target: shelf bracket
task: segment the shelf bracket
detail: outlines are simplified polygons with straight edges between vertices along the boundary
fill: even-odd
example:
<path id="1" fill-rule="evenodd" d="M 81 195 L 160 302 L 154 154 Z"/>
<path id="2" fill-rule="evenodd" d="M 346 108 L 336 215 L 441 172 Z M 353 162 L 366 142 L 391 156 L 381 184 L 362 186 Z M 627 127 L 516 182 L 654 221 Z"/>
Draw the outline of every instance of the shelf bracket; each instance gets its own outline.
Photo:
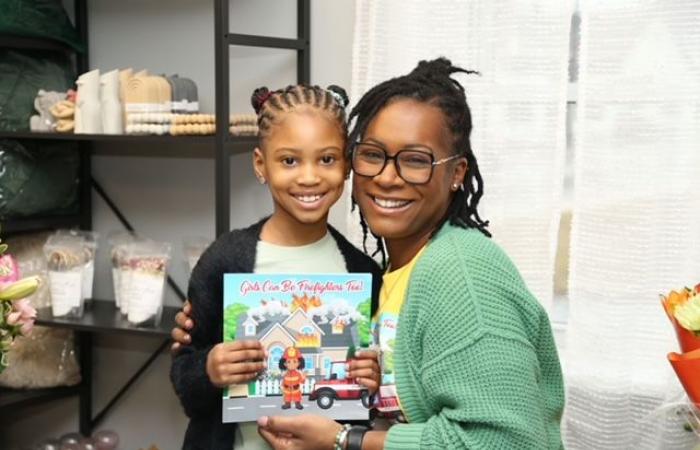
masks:
<path id="1" fill-rule="evenodd" d="M 95 429 L 102 421 L 119 400 L 131 387 L 152 364 L 163 351 L 166 350 L 170 343 L 170 339 L 165 339 L 144 363 L 129 379 L 102 410 L 90 421 L 90 430 Z M 81 424 L 81 431 L 82 429 L 82 422 Z"/>

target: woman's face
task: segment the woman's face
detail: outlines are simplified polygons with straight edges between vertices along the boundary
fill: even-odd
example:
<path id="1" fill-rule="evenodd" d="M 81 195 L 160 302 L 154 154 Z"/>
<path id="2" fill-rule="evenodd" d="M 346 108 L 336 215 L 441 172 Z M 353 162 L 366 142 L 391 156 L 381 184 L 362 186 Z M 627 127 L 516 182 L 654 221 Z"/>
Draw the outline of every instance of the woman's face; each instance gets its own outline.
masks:
<path id="1" fill-rule="evenodd" d="M 427 242 L 430 235 L 444 216 L 456 187 L 462 183 L 467 166 L 465 158 L 458 159 L 434 166 L 432 176 L 429 183 L 418 185 L 408 183 L 399 176 L 393 160 L 388 161 L 383 171 L 374 177 L 367 177 L 353 174 L 353 194 L 372 232 L 388 241 L 402 240 Z M 436 161 L 453 155 L 452 137 L 444 121 L 444 115 L 438 107 L 411 99 L 399 99 L 390 103 L 381 110 L 369 124 L 361 140 L 381 146 L 390 157 L 404 149 L 412 149 L 431 153 Z"/>

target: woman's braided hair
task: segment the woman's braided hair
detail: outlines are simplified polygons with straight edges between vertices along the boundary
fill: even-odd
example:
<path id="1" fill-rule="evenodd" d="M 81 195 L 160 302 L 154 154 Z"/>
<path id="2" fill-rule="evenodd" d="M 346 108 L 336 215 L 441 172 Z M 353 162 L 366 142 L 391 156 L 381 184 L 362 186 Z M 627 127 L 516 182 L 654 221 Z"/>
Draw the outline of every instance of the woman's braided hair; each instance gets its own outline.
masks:
<path id="1" fill-rule="evenodd" d="M 354 124 L 349 136 L 349 143 L 355 143 L 363 136 L 369 124 L 383 108 L 393 100 L 401 98 L 414 99 L 440 108 L 444 115 L 445 121 L 453 137 L 453 152 L 466 158 L 468 166 L 463 182 L 463 188 L 456 192 L 448 208 L 447 214 L 441 223 L 436 227 L 436 231 L 447 221 L 457 226 L 477 229 L 489 238 L 488 221 L 482 220 L 476 208 L 483 194 L 483 180 L 470 141 L 472 126 L 471 112 L 467 102 L 464 87 L 451 76 L 455 73 L 478 74 L 480 73 L 454 66 L 450 60 L 443 57 L 429 61 L 420 61 L 416 68 L 407 75 L 396 77 L 381 83 L 369 90 L 352 110 L 349 116 L 349 122 Z M 365 245 L 369 229 L 361 213 L 360 217 Z M 378 238 L 377 249 L 384 256 L 383 242 Z M 353 208 L 357 205 L 353 198 Z"/>

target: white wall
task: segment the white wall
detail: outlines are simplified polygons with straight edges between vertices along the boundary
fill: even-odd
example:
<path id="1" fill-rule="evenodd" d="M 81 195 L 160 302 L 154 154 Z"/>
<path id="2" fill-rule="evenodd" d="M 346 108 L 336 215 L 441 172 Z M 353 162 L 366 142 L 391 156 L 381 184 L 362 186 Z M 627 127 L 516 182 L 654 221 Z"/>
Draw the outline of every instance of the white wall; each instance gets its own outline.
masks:
<path id="1" fill-rule="evenodd" d="M 175 73 L 193 78 L 198 85 L 202 111 L 214 112 L 213 2 L 195 2 L 187 0 L 90 0 L 89 5 L 90 67 L 105 70 L 120 68 L 148 69 L 154 73 Z M 214 168 L 212 160 L 191 157 L 199 148 L 184 149 L 188 157 L 170 158 L 124 157 L 104 155 L 126 150 L 127 146 L 111 144 L 100 148 L 103 153 L 93 158 L 93 174 L 141 234 L 173 243 L 173 261 L 171 273 L 180 286 L 186 287 L 187 278 L 182 252 L 182 237 L 193 235 L 214 236 Z M 115 430 L 122 436 L 122 449 L 135 449 L 155 444 L 161 449 L 179 449 L 187 422 L 168 379 L 170 357 L 164 353 L 118 404 L 100 427 Z M 349 88 L 354 0 L 316 1 L 312 2 L 311 82 L 324 86 L 333 83 Z M 264 84 L 277 87 L 295 82 L 295 56 L 293 52 L 262 49 L 231 48 L 231 72 L 232 112 L 250 110 L 248 97 L 254 88 Z M 160 343 L 157 339 L 101 335 L 96 337 L 94 409 L 98 411 Z M 8 427 L 4 422 L 0 448 L 16 447 L 77 429 L 77 399 L 50 402 L 18 411 Z M 232 32 L 292 37 L 296 30 L 296 2 L 289 0 L 237 0 L 232 2 L 230 19 Z M 250 166 L 251 154 L 247 153 L 231 158 L 232 227 L 241 227 L 270 212 L 271 205 L 266 190 L 255 182 Z M 101 242 L 96 273 L 95 298 L 113 299 L 105 241 Z M 103 202 L 95 195 L 93 201 L 95 229 L 103 234 L 121 227 Z M 331 219 L 341 230 L 345 230 L 343 206 L 337 205 Z M 180 301 L 168 293 L 167 304 L 177 305 Z"/>

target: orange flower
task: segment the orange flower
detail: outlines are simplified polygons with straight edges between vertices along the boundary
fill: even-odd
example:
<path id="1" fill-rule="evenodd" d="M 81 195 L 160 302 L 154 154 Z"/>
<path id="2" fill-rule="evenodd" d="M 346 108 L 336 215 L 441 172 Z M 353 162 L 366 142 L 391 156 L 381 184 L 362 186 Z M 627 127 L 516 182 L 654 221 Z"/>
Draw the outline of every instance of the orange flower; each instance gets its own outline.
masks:
<path id="1" fill-rule="evenodd" d="M 663 298 L 664 307 L 669 315 L 673 315 L 677 307 L 683 304 L 688 301 L 691 292 L 687 289 L 680 290 L 682 292 L 672 291 L 668 294 L 668 296 Z"/>

